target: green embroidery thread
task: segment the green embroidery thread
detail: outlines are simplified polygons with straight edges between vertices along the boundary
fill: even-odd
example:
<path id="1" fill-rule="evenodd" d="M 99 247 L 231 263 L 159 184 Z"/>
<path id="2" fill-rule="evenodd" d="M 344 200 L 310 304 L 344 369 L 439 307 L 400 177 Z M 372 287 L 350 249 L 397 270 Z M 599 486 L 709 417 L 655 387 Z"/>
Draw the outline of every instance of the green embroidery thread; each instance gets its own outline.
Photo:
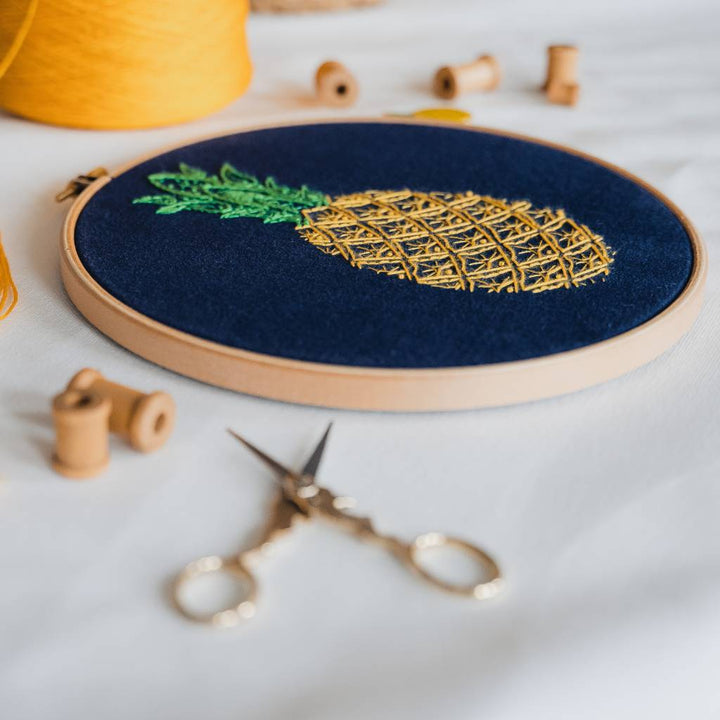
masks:
<path id="1" fill-rule="evenodd" d="M 603 238 L 565 215 L 564 210 L 536 209 L 527 201 L 509 201 L 471 193 L 423 192 L 408 190 L 372 190 L 331 198 L 304 185 L 298 188 L 285 187 L 269 176 L 264 182 L 225 163 L 216 176 L 183 164 L 178 173 L 165 172 L 149 175 L 149 182 L 165 194 L 140 197 L 133 202 L 155 204 L 159 214 L 171 214 L 187 210 L 218 214 L 222 218 L 261 218 L 266 223 L 293 222 L 300 235 L 323 252 L 341 257 L 354 266 L 436 287 L 460 290 L 484 289 L 489 292 L 537 292 L 578 286 L 610 274 L 613 256 Z"/>
<path id="2" fill-rule="evenodd" d="M 217 175 L 209 175 L 203 170 L 180 164 L 178 173 L 164 172 L 151 174 L 148 179 L 150 183 L 166 194 L 139 197 L 133 202 L 159 205 L 157 214 L 173 214 L 188 210 L 216 214 L 225 219 L 242 217 L 262 218 L 265 223 L 292 222 L 299 226 L 306 222 L 300 211 L 328 203 L 328 196 L 303 186 L 298 189 L 278 184 L 269 176 L 263 184 L 254 176 L 239 171 L 226 162 Z"/>

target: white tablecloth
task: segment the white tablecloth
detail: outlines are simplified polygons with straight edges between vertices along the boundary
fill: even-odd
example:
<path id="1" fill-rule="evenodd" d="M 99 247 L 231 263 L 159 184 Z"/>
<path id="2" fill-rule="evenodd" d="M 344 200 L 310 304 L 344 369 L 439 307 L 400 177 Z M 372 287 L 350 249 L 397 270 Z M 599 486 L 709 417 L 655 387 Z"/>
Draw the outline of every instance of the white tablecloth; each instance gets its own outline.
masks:
<path id="1" fill-rule="evenodd" d="M 213 117 L 181 127 L 138 132 L 77 132 L 0 116 L 0 230 L 21 294 L 20 306 L 0 327 L 0 713 L 6 720 L 152 718 L 274 720 L 282 718 L 338 719 L 717 718 L 720 713 L 720 455 L 718 437 L 720 300 L 716 248 L 720 239 L 720 8 L 715 1 L 500 2 L 387 0 L 386 6 L 357 12 L 299 17 L 253 17 L 249 28 L 257 75 L 249 94 Z M 506 76 L 497 92 L 461 98 L 476 123 L 565 143 L 626 167 L 667 193 L 694 220 L 710 249 L 708 299 L 692 332 L 659 360 L 614 382 L 563 398 L 492 411 L 414 415 L 352 413 L 285 405 L 214 389 L 157 368 L 116 346 L 83 320 L 63 293 L 58 274 L 57 240 L 65 209 L 51 200 L 68 179 L 101 163 L 112 167 L 171 142 L 267 121 L 405 111 L 436 104 L 427 89 L 438 65 L 464 62 L 485 51 L 496 53 Z M 202 554 L 231 552 L 261 526 L 274 487 L 266 472 L 223 432 L 231 424 L 288 462 L 299 463 L 330 417 L 337 422 L 320 478 L 336 490 L 355 495 L 383 529 L 406 535 L 437 527 L 474 539 L 498 556 L 508 576 L 508 593 L 497 601 L 479 605 L 432 592 L 375 549 L 325 526 L 302 526 L 258 570 L 263 590 L 257 618 L 243 627 L 224 633 L 185 622 L 167 605 L 167 581 L 186 561 Z M 145 457 L 114 441 L 111 467 L 103 478 L 79 484 L 51 473 L 49 400 L 78 368 L 89 365 L 128 385 L 172 392 L 180 409 L 176 433 L 163 451 Z M 544 73 L 546 44 L 574 40 L 582 49 L 582 101 L 575 110 L 549 105 L 536 89 Z M 362 90 L 358 106 L 346 114 L 315 106 L 310 91 L 313 68 L 325 58 L 339 58 L 356 73 Z"/>

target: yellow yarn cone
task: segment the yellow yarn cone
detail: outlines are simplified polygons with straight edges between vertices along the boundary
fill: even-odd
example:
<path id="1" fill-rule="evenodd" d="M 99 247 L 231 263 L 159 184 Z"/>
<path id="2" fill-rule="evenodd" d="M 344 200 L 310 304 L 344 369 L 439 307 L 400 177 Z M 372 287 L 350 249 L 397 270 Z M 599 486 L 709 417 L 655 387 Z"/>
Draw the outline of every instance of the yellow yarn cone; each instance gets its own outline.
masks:
<path id="1" fill-rule="evenodd" d="M 248 0 L 52 0 L 4 0 L 0 15 L 0 106 L 12 113 L 43 122 L 81 128 L 112 129 L 153 127 L 188 121 L 220 109 L 243 93 L 251 79 L 251 65 L 245 35 Z"/>

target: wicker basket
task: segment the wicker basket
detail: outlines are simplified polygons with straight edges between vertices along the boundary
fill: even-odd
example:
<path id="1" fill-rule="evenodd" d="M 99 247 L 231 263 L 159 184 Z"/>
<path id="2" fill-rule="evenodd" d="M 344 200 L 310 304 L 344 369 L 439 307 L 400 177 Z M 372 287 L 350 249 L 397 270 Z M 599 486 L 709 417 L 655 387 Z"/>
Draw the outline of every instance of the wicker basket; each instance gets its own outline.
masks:
<path id="1" fill-rule="evenodd" d="M 298 12 L 313 11 L 336 10 L 353 7 L 374 5 L 382 0 L 251 0 L 251 7 L 253 11 L 260 12 Z"/>

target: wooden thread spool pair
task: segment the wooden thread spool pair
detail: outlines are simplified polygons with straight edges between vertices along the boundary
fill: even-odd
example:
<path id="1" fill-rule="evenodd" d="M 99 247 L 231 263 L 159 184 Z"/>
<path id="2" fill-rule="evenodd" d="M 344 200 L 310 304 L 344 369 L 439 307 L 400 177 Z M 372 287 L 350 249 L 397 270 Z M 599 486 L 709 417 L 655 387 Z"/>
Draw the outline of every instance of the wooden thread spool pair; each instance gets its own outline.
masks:
<path id="1" fill-rule="evenodd" d="M 501 78 L 501 73 L 499 65 L 493 55 L 481 55 L 475 62 L 459 66 L 448 66 L 440 68 L 435 75 L 433 85 L 434 93 L 439 97 L 445 99 L 452 99 L 463 93 L 479 91 L 492 91 L 499 85 Z"/>
<path id="2" fill-rule="evenodd" d="M 174 426 L 175 406 L 171 397 L 165 392 L 143 393 L 107 380 L 96 370 L 87 368 L 82 370 L 71 379 L 66 390 L 53 400 L 53 414 L 56 431 L 56 443 L 52 467 L 62 474 L 74 478 L 92 477 L 105 469 L 109 461 L 109 432 L 115 433 L 126 439 L 133 448 L 142 452 L 150 452 L 157 449 L 166 442 Z"/>
<path id="3" fill-rule="evenodd" d="M 341 63 L 334 61 L 327 61 L 320 65 L 316 72 L 315 79 L 315 86 L 318 99 L 325 104 L 341 107 L 349 107 L 356 102 L 358 95 L 358 83 L 350 71 Z"/>
<path id="4" fill-rule="evenodd" d="M 554 45 L 548 47 L 548 62 L 546 82 L 543 87 L 549 101 L 556 104 L 575 105 L 579 98 L 579 85 L 577 81 L 577 63 L 579 52 L 577 47 L 568 45 Z"/>

